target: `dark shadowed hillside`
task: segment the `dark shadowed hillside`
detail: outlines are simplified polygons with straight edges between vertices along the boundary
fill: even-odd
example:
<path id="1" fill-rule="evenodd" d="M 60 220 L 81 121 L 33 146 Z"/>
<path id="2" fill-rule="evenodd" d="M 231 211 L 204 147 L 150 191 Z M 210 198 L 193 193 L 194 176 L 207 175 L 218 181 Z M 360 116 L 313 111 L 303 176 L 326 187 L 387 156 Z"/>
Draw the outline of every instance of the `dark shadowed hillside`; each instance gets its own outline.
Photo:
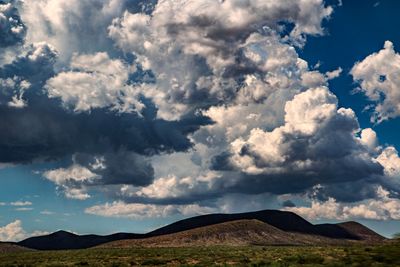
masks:
<path id="1" fill-rule="evenodd" d="M 32 248 L 40 250 L 51 250 L 74 249 L 78 249 L 89 248 L 101 244 L 118 240 L 139 238 L 143 236 L 139 234 L 119 233 L 115 234 L 106 236 L 92 235 L 78 235 L 64 231 L 59 231 L 49 235 L 29 238 L 18 243 L 20 245 L 25 247 Z"/>
<path id="2" fill-rule="evenodd" d="M 343 222 L 336 225 L 344 229 L 353 235 L 356 236 L 362 240 L 374 242 L 377 242 L 385 240 L 386 238 L 380 235 L 363 225 L 359 223 L 352 221 L 348 221 L 350 222 Z"/>

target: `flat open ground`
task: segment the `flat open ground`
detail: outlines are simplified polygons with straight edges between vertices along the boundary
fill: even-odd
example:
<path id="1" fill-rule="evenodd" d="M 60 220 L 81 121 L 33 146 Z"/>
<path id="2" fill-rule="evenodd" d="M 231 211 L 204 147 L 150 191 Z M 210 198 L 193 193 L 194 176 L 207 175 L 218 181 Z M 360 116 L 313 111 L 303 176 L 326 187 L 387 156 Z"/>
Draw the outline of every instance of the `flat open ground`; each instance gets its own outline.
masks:
<path id="1" fill-rule="evenodd" d="M 197 247 L 175 248 L 165 248 L 93 249 L 69 251 L 16 252 L 16 253 L 0 254 L 0 266 L 139 266 L 143 265 L 150 266 L 160 266 L 164 265 L 173 266 L 286 266 L 358 266 L 362 267 L 373 266 L 400 266 L 400 242 L 392 243 L 376 246 L 354 246 L 340 247 L 336 246 L 318 247 L 271 246 L 267 247 L 258 246 L 236 247 L 218 246 L 201 248 Z"/>

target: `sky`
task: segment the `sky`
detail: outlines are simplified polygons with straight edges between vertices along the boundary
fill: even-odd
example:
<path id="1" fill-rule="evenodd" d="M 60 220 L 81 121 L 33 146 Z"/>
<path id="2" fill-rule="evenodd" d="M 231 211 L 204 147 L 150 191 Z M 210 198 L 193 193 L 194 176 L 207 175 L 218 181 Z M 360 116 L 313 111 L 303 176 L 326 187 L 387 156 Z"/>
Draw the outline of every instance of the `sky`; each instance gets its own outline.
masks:
<path id="1" fill-rule="evenodd" d="M 400 231 L 400 104 L 400 37 L 398 30 L 399 1 L 303 0 L 299 1 L 247 0 L 23 0 L 0 0 L 0 241 L 16 241 L 62 229 L 76 233 L 108 234 L 118 232 L 146 232 L 183 218 L 210 213 L 227 213 L 271 209 L 293 211 L 314 223 L 356 220 L 388 237 Z"/>

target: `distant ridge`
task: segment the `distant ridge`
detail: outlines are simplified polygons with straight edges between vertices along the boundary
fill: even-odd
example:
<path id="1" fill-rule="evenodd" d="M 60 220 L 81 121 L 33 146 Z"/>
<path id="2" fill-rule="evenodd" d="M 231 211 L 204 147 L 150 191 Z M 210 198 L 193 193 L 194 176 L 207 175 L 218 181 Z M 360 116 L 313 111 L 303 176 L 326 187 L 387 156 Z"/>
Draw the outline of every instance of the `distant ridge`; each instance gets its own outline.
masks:
<path id="1" fill-rule="evenodd" d="M 353 235 L 358 237 L 360 239 L 366 241 L 373 242 L 377 242 L 385 240 L 386 238 L 380 235 L 368 228 L 361 224 L 357 222 L 351 221 L 348 222 L 339 223 L 337 224 L 340 228 L 341 227 Z"/>
<path id="2" fill-rule="evenodd" d="M 54 250 L 77 249 L 83 249 L 93 247 L 101 244 L 118 240 L 127 239 L 134 239 L 144 237 L 140 234 L 122 233 L 118 233 L 110 235 L 105 236 L 95 235 L 77 235 L 69 232 L 63 231 L 59 231 L 48 235 L 28 238 L 16 244 L 29 248 L 40 250 Z"/>
<path id="3" fill-rule="evenodd" d="M 289 244 L 305 244 L 307 240 L 318 241 L 330 243 L 335 243 L 335 240 L 343 240 L 379 242 L 385 239 L 373 231 L 362 225 L 354 222 L 350 222 L 337 224 L 324 224 L 314 225 L 293 212 L 274 210 L 263 210 L 261 211 L 231 214 L 211 214 L 198 216 L 178 221 L 145 234 L 119 233 L 105 236 L 93 235 L 78 235 L 63 231 L 59 231 L 49 235 L 37 237 L 31 237 L 16 244 L 32 249 L 45 250 L 80 249 L 88 248 L 111 242 L 122 240 L 142 240 L 146 239 L 150 240 L 165 240 L 166 235 L 178 234 L 177 237 L 181 238 L 180 233 L 206 227 L 210 227 L 204 233 L 213 233 L 214 237 L 210 236 L 209 240 L 213 240 L 218 243 L 220 239 L 215 238 L 216 229 L 224 229 L 219 225 L 227 223 L 229 229 L 236 229 L 237 224 L 229 224 L 230 222 L 241 221 L 243 229 L 234 233 L 225 233 L 229 237 L 235 236 L 238 232 L 242 231 L 254 234 L 252 238 L 262 228 L 262 243 L 270 243 L 270 240 L 266 236 L 279 232 L 279 238 L 288 241 Z M 211 226 L 217 226 L 214 230 Z M 246 243 L 246 240 L 238 241 Z M 202 239 L 207 240 L 203 235 Z M 296 238 L 292 237 L 296 234 Z M 227 240 L 228 243 L 232 241 Z"/>
<path id="4" fill-rule="evenodd" d="M 11 253 L 16 252 L 31 251 L 31 249 L 17 245 L 17 244 L 9 242 L 0 242 L 0 253 Z"/>

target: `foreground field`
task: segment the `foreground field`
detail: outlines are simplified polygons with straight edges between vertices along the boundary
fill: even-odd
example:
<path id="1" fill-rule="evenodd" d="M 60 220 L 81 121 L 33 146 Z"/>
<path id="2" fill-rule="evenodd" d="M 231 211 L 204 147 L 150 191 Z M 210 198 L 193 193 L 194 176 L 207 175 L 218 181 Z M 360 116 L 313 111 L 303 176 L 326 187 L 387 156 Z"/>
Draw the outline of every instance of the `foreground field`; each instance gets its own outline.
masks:
<path id="1" fill-rule="evenodd" d="M 400 243 L 393 243 L 377 246 L 320 247 L 262 247 L 258 246 L 250 247 L 229 247 L 225 246 L 201 248 L 197 247 L 187 248 L 155 248 L 107 249 L 94 249 L 69 251 L 45 252 L 24 252 L 0 254 L 0 266 L 138 266 L 142 265 L 153 266 L 161 265 L 178 266 L 192 265 L 203 266 L 319 266 L 400 266 Z"/>

